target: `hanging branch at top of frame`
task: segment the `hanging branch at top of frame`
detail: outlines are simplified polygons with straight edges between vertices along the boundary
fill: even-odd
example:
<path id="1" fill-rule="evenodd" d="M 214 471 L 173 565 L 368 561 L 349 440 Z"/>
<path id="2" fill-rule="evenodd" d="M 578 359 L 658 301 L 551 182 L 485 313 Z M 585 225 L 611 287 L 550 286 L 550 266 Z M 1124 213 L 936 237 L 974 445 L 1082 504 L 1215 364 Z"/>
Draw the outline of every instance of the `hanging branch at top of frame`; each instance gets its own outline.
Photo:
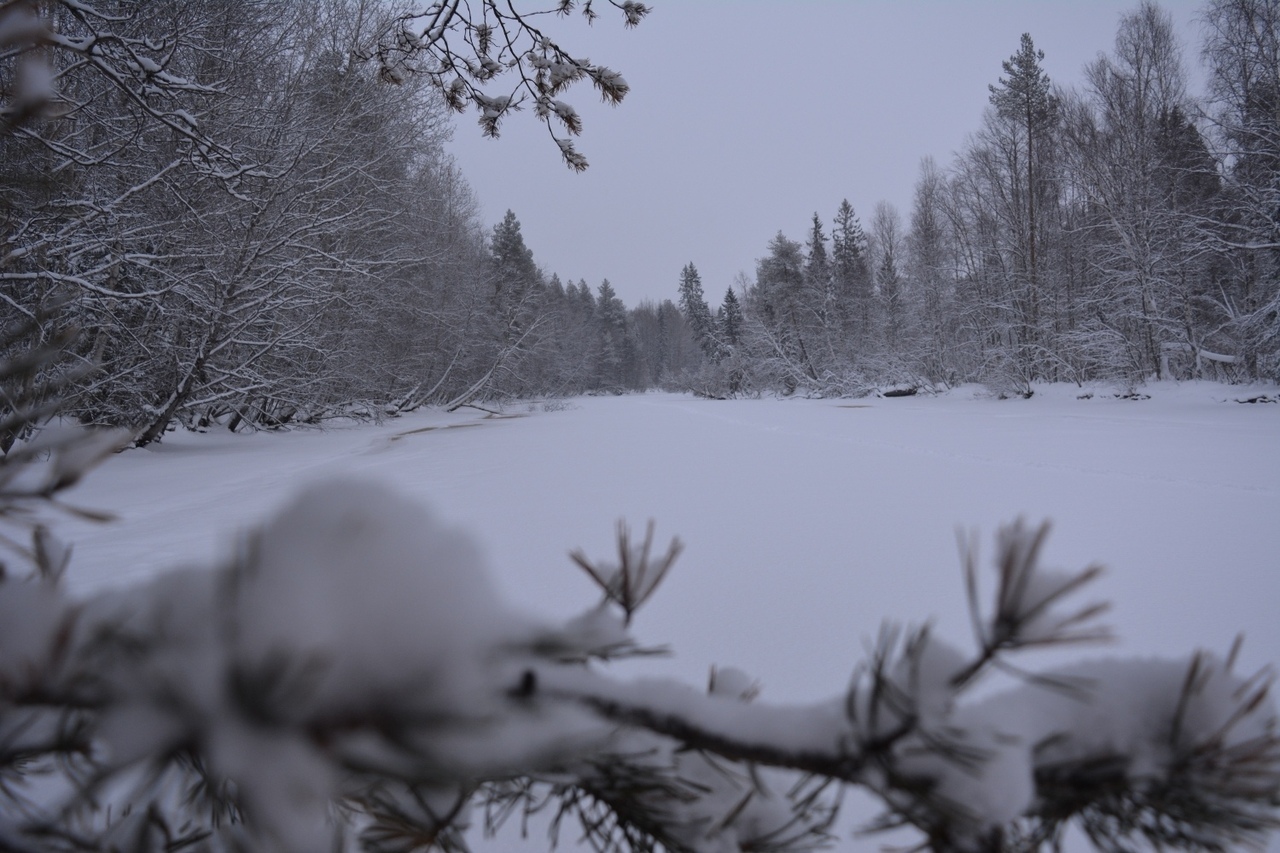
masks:
<path id="1" fill-rule="evenodd" d="M 572 139 L 582 133 L 582 121 L 576 109 L 559 97 L 576 82 L 589 81 L 605 103 L 617 105 L 631 89 L 620 73 L 562 47 L 540 23 L 543 18 L 563 18 L 577 12 L 590 24 L 600 17 L 592 1 L 559 0 L 552 8 L 517 13 L 512 3 L 495 0 L 441 0 L 422 12 L 402 15 L 360 59 L 376 59 L 382 80 L 400 84 L 412 76 L 423 75 L 440 91 L 450 107 L 460 113 L 473 105 L 484 137 L 499 137 L 502 119 L 528 105 L 546 127 L 568 167 L 580 172 L 587 168 L 587 159 L 577 151 Z M 646 3 L 610 0 L 628 29 L 637 26 L 652 10 Z"/>

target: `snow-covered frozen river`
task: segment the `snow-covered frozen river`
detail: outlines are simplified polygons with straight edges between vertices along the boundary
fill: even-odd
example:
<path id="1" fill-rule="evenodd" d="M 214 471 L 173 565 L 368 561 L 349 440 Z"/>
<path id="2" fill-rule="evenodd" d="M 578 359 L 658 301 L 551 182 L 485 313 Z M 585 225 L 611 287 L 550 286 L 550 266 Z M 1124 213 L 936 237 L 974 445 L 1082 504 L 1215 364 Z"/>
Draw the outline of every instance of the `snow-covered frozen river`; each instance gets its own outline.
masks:
<path id="1" fill-rule="evenodd" d="M 839 692 L 881 620 L 935 621 L 942 634 L 963 646 L 970 639 L 957 553 L 957 529 L 978 531 L 986 554 L 998 524 L 1019 517 L 1053 520 L 1048 562 L 1072 568 L 1098 561 L 1109 568 L 1093 594 L 1115 604 L 1110 620 L 1121 640 L 1111 647 L 1071 654 L 1180 655 L 1201 646 L 1225 652 L 1238 632 L 1247 636 L 1242 661 L 1249 670 L 1280 659 L 1280 405 L 1235 403 L 1235 388 L 1192 383 L 1154 386 L 1147 400 L 1119 399 L 1060 385 L 1028 399 L 994 400 L 962 389 L 940 398 L 710 401 L 663 394 L 577 399 L 560 406 L 509 407 L 501 419 L 475 411 L 423 412 L 380 424 L 274 435 L 172 434 L 158 447 L 118 454 L 75 490 L 73 502 L 118 511 L 119 521 L 101 527 L 64 521 L 60 529 L 77 543 L 69 580 L 79 591 L 139 579 L 174 565 L 212 562 L 227 552 L 234 537 L 308 481 L 346 475 L 375 478 L 419 499 L 480 538 L 501 589 L 518 608 L 568 617 L 595 600 L 593 588 L 565 556 L 575 546 L 601 557 L 611 551 L 617 518 L 638 527 L 655 518 L 660 541 L 677 534 L 688 545 L 676 568 L 635 626 L 642 641 L 671 644 L 675 656 L 630 666 L 700 682 L 712 664 L 735 665 L 757 676 L 771 701 L 809 700 Z"/>

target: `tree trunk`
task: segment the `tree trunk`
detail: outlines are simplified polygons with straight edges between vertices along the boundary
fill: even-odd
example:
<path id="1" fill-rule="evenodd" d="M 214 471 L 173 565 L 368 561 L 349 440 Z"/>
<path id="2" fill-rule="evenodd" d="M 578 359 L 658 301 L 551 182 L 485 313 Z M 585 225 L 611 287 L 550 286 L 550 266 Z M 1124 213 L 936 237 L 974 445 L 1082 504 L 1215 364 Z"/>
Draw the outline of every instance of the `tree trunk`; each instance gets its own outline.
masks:
<path id="1" fill-rule="evenodd" d="M 205 356 L 201 354 L 193 364 L 161 410 L 158 416 L 153 419 L 151 423 L 138 437 L 135 441 L 135 447 L 143 447 L 158 440 L 163 434 L 182 405 L 189 399 L 192 386 L 196 375 L 204 365 Z"/>

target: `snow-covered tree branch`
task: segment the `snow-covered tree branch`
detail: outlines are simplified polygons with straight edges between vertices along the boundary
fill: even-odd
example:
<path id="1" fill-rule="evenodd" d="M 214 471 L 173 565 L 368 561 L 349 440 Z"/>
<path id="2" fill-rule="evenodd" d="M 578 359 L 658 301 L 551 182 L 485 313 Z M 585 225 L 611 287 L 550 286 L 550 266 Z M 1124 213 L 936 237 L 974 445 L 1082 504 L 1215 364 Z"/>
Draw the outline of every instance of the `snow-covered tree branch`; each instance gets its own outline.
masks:
<path id="1" fill-rule="evenodd" d="M 441 0 L 420 11 L 403 14 L 372 47 L 362 50 L 361 58 L 377 60 L 382 78 L 398 84 L 415 75 L 423 75 L 442 92 L 450 107 L 460 113 L 474 106 L 484 136 L 498 137 L 503 118 L 531 104 L 536 117 L 544 124 L 567 166 L 578 172 L 587 169 L 587 159 L 575 149 L 573 138 L 582 133 L 582 120 L 574 107 L 559 97 L 576 83 L 587 81 L 607 104 L 619 104 L 629 91 L 629 85 L 618 72 L 564 49 L 541 19 L 566 18 L 576 11 L 590 24 L 599 17 L 594 0 L 560 0 L 547 9 L 517 11 L 512 4 L 495 0 Z M 637 26 L 650 11 L 649 5 L 631 0 L 607 0 L 628 28 Z"/>
<path id="2" fill-rule="evenodd" d="M 883 802 L 882 826 L 911 825 L 933 850 L 1024 850 L 1054 843 L 1076 822 L 1104 849 L 1135 839 L 1181 849 L 1224 850 L 1260 839 L 1276 822 L 1280 790 L 1280 739 L 1268 674 L 1237 676 L 1232 660 L 1199 652 L 1184 660 L 1098 660 L 1036 673 L 1012 662 L 1027 649 L 1102 639 L 1101 606 L 1076 600 L 1098 571 L 1056 572 L 1040 565 L 1047 527 L 1009 526 L 998 536 L 993 588 L 985 594 L 973 545 L 963 555 L 976 643 L 965 653 L 931 629 L 888 626 L 829 700 L 805 705 L 763 704 L 750 677 L 734 669 L 714 670 L 707 693 L 667 679 L 628 680 L 609 674 L 609 660 L 655 651 L 633 633 L 637 614 L 670 570 L 679 546 L 655 549 L 651 531 L 637 543 L 622 528 L 616 560 L 573 556 L 602 595 L 577 618 L 552 625 L 515 611 L 495 595 L 474 541 L 404 498 L 368 482 L 341 480 L 316 485 L 242 542 L 233 559 L 219 568 L 178 570 L 139 587 L 74 599 L 59 587 L 57 571 L 7 572 L 0 588 L 0 835 L 8 849 L 214 849 L 312 850 L 340 843 L 372 850 L 459 849 L 473 810 L 481 808 L 488 822 L 549 808 L 558 820 L 577 818 L 600 849 L 804 850 L 826 843 L 842 785 L 862 786 Z M 998 669 L 1017 677 L 997 694 L 976 688 Z M 36 464 L 18 455 L 6 467 Z"/>

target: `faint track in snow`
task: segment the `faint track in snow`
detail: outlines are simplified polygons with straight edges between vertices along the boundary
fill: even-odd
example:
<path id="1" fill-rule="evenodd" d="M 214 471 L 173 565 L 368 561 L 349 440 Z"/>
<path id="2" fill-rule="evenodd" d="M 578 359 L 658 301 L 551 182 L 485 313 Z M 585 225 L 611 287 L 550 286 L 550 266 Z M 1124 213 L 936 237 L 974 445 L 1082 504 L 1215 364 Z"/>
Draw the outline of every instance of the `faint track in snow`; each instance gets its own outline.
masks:
<path id="1" fill-rule="evenodd" d="M 429 425 L 395 433 L 389 436 L 379 438 L 371 442 L 365 453 L 381 453 L 390 450 L 395 443 L 409 437 L 432 432 L 483 426 L 488 421 L 517 419 L 527 417 L 524 413 L 500 414 L 496 415 L 491 413 L 477 420 L 457 423 Z"/>

